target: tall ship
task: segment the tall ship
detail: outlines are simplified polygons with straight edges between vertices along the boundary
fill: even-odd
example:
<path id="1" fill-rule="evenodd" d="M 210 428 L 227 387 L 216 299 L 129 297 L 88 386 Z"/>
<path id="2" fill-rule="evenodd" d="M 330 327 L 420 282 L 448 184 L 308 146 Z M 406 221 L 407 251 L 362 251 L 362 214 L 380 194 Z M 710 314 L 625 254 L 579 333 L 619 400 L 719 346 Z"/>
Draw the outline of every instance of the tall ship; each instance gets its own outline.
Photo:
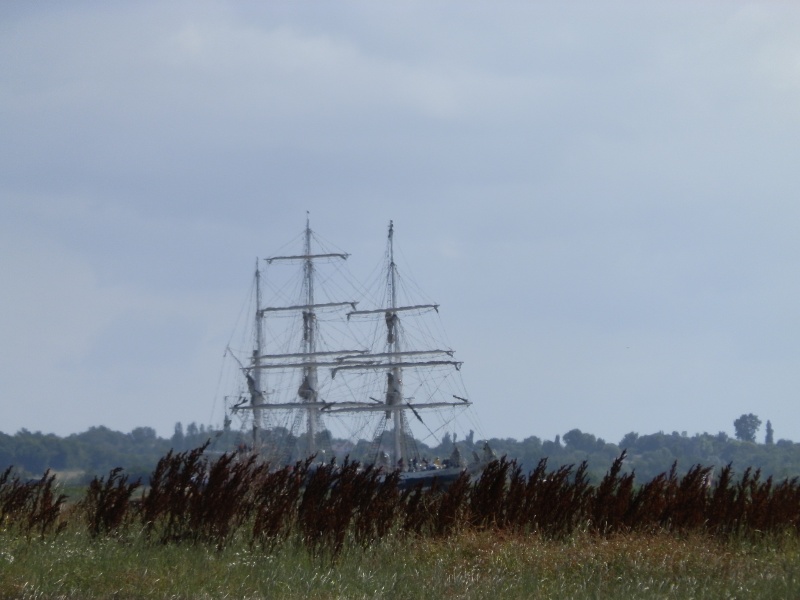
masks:
<path id="1" fill-rule="evenodd" d="M 438 319 L 439 305 L 420 298 L 421 292 L 408 286 L 395 261 L 394 224 L 389 222 L 385 256 L 370 285 L 364 286 L 345 268 L 349 254 L 320 239 L 307 220 L 296 251 L 287 251 L 256 261 L 251 304 L 246 311 L 253 329 L 234 347 L 230 343 L 225 354 L 233 358 L 239 383 L 236 393 L 227 397 L 226 429 L 230 429 L 234 420 L 239 423 L 238 450 L 255 453 L 276 466 L 313 456 L 320 461 L 344 456 L 391 470 L 398 469 L 405 482 L 435 476 L 445 479 L 459 475 L 465 468 L 476 472 L 492 456 L 488 446 L 476 446 L 473 429 L 464 436 L 464 421 L 475 422 L 454 351 L 440 339 L 444 334 Z"/>

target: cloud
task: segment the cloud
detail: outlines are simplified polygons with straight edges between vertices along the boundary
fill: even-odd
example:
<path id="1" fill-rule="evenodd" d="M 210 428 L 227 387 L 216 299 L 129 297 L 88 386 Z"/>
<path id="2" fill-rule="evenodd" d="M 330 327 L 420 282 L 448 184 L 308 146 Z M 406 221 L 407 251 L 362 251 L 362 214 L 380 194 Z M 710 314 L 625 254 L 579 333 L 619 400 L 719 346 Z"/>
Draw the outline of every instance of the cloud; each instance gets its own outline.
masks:
<path id="1" fill-rule="evenodd" d="M 676 416 L 707 400 L 696 429 L 723 429 L 757 396 L 774 421 L 791 422 L 796 328 L 797 196 L 798 10 L 792 5 L 679 3 L 664 7 L 623 2 L 563 4 L 406 3 L 390 5 L 344 3 L 311 11 L 292 3 L 194 3 L 0 7 L 0 128 L 0 194 L 4 289 L 3 395 L 18 399 L 36 392 L 54 416 L 66 405 L 85 412 L 83 424 L 105 409 L 122 424 L 155 413 L 168 431 L 176 420 L 201 420 L 195 411 L 219 354 L 255 257 L 280 247 L 311 210 L 312 226 L 353 253 L 354 267 L 366 273 L 382 255 L 386 223 L 393 218 L 412 275 L 441 305 L 473 392 L 488 428 L 500 435 L 550 437 L 576 426 L 613 440 L 625 428 L 652 431 L 657 406 L 673 406 Z M 528 425 L 504 414 L 541 414 Z M 630 417 L 615 422 L 598 408 Z M 588 424 L 570 421 L 584 409 Z"/>

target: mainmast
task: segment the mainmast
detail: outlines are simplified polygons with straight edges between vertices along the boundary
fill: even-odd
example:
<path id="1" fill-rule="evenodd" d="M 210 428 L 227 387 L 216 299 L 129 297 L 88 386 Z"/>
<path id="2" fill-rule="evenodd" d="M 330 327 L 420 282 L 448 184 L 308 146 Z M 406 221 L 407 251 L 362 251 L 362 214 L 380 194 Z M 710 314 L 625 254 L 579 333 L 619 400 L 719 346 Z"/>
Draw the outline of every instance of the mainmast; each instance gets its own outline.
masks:
<path id="1" fill-rule="evenodd" d="M 454 395 L 454 400 L 434 401 L 429 399 L 413 402 L 404 397 L 403 380 L 403 368 L 414 370 L 447 367 L 459 369 L 462 363 L 453 359 L 453 350 L 443 349 L 404 350 L 405 341 L 400 325 L 399 313 L 417 313 L 429 311 L 438 311 L 438 304 L 401 305 L 399 299 L 399 274 L 394 258 L 393 240 L 394 234 L 393 222 L 389 222 L 387 254 L 388 266 L 386 279 L 387 291 L 387 305 L 378 309 L 351 311 L 347 316 L 367 316 L 383 313 L 386 327 L 386 352 L 351 357 L 347 356 L 339 357 L 337 366 L 331 368 L 334 378 L 338 372 L 380 370 L 386 374 L 385 399 L 381 402 L 371 398 L 372 404 L 360 402 L 337 403 L 325 408 L 326 412 L 335 413 L 343 412 L 384 411 L 386 420 L 392 419 L 391 447 L 392 457 L 391 465 L 406 471 L 410 465 L 407 449 L 408 427 L 406 411 L 410 411 L 421 421 L 419 410 L 452 407 L 460 407 L 471 404 L 465 399 Z"/>
<path id="2" fill-rule="evenodd" d="M 401 405 L 403 401 L 402 368 L 397 365 L 397 355 L 402 352 L 399 319 L 396 311 L 397 305 L 397 275 L 393 252 L 393 221 L 390 220 L 388 238 L 389 254 L 388 280 L 390 304 L 385 316 L 387 331 L 387 342 L 389 357 L 389 362 L 394 364 L 387 373 L 386 405 L 394 407 Z M 392 410 L 393 424 L 394 465 L 403 468 L 405 464 L 402 448 L 404 443 L 405 430 L 404 421 L 404 411 L 398 410 Z"/>
<path id="3" fill-rule="evenodd" d="M 307 412 L 308 456 L 317 453 L 316 439 L 321 427 L 319 409 L 316 405 L 318 397 L 318 386 L 317 367 L 315 358 L 316 346 L 315 330 L 316 318 L 314 303 L 314 270 L 313 257 L 311 253 L 311 232 L 309 220 L 307 215 L 304 252 L 305 256 L 304 271 L 304 284 L 306 292 L 306 309 L 302 311 L 303 323 L 303 351 L 311 357 L 307 365 L 303 369 L 303 379 L 298 391 L 298 396 L 309 405 Z"/>

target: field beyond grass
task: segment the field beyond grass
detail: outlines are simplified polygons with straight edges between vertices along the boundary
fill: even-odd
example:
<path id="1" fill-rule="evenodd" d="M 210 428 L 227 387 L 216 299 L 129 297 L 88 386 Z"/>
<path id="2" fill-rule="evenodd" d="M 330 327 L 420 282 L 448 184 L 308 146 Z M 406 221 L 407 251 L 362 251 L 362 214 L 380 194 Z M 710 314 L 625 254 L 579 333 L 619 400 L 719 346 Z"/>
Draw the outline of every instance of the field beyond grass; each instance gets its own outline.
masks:
<path id="1" fill-rule="evenodd" d="M 561 540 L 547 540 L 535 535 L 503 535 L 490 531 L 457 533 L 445 539 L 395 538 L 390 535 L 367 549 L 348 543 L 335 561 L 325 555 L 312 556 L 301 542 L 291 539 L 273 551 L 250 551 L 249 545 L 233 543 L 219 551 L 203 544 L 157 546 L 136 537 L 93 539 L 83 531 L 65 531 L 54 539 L 32 539 L 0 533 L 0 598 L 188 598 L 607 598 L 800 598 L 800 544 L 795 534 L 771 535 L 759 539 L 717 539 L 705 535 L 645 534 L 619 534 L 607 538 L 581 532 Z"/>

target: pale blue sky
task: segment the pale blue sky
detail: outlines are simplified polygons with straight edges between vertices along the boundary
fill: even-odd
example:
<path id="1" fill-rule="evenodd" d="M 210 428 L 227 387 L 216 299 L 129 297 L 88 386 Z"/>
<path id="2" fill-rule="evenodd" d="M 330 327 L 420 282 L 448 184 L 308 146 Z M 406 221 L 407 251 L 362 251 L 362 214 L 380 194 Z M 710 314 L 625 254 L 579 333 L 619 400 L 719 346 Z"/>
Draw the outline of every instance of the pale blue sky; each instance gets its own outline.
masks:
<path id="1" fill-rule="evenodd" d="M 484 2 L 193 2 L 0 4 L 0 366 L 1 431 L 32 430 L 68 434 L 101 424 L 125 431 L 148 425 L 169 436 L 176 421 L 218 424 L 222 417 L 214 401 L 222 354 L 248 288 L 254 257 L 269 255 L 302 230 L 308 209 L 315 231 L 353 254 L 351 271 L 366 273 L 379 260 L 389 219 L 416 282 L 442 306 L 442 316 L 484 431 L 490 437 L 553 437 L 576 427 L 615 442 L 629 431 L 733 432 L 732 420 L 747 411 L 772 420 L 776 437 L 800 440 L 799 237 L 800 213 L 800 5 L 792 3 Z"/>

